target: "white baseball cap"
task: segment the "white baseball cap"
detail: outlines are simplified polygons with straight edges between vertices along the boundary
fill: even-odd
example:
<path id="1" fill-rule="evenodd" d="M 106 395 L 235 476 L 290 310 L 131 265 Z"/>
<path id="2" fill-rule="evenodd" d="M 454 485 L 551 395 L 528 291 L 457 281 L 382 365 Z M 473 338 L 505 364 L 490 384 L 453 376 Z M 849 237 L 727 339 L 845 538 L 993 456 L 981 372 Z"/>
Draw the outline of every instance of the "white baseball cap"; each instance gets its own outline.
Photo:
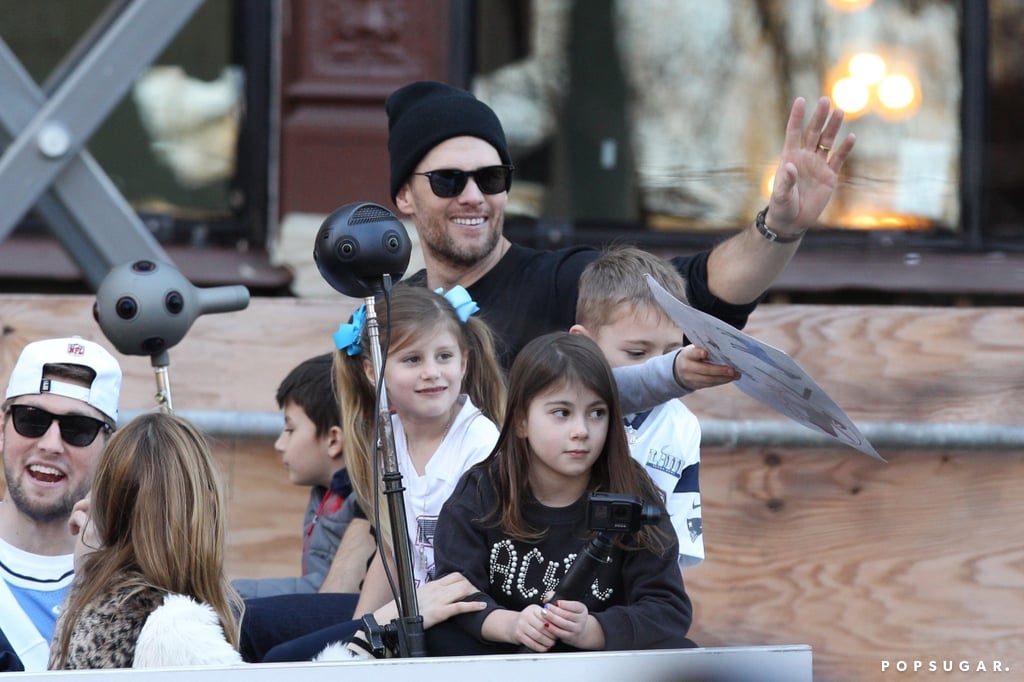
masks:
<path id="1" fill-rule="evenodd" d="M 6 393 L 5 399 L 34 394 L 55 394 L 80 400 L 94 407 L 115 422 L 117 421 L 119 396 L 122 379 L 122 372 L 118 362 L 110 353 L 97 343 L 76 336 L 66 338 L 48 339 L 30 343 L 24 347 L 12 371 Z M 58 363 L 79 365 L 91 368 L 96 374 L 89 388 L 53 379 L 44 378 L 45 365 Z"/>

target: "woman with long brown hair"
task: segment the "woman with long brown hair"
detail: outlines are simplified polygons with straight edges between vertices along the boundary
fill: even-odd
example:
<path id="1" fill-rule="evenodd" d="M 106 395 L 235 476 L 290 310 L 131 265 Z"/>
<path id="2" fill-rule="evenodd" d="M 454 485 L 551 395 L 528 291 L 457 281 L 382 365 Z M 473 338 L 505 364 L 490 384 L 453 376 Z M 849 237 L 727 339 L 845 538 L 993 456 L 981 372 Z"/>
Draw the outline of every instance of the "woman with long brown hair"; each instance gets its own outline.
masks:
<path id="1" fill-rule="evenodd" d="M 49 664 L 50 669 L 105 668 L 238 663 L 238 601 L 224 573 L 226 506 L 219 472 L 205 437 L 187 421 L 167 413 L 148 413 L 135 418 L 113 435 L 100 457 L 90 497 L 72 513 L 72 530 L 77 530 L 76 577 L 58 622 Z"/>

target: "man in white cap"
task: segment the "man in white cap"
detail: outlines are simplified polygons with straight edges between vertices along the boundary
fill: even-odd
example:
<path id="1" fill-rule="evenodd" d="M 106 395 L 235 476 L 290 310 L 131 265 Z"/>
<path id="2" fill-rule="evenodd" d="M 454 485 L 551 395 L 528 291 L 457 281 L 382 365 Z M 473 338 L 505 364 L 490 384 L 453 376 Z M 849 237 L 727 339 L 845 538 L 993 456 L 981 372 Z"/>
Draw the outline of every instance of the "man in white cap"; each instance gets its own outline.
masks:
<path id="1" fill-rule="evenodd" d="M 75 539 L 68 528 L 73 506 L 89 493 L 96 464 L 107 439 L 116 426 L 122 372 L 116 359 L 102 346 L 79 337 L 40 340 L 26 345 L 13 368 L 3 404 L 2 454 L 7 493 L 0 508 L 0 670 L 46 670 L 51 636 L 61 605 L 72 580 Z"/>

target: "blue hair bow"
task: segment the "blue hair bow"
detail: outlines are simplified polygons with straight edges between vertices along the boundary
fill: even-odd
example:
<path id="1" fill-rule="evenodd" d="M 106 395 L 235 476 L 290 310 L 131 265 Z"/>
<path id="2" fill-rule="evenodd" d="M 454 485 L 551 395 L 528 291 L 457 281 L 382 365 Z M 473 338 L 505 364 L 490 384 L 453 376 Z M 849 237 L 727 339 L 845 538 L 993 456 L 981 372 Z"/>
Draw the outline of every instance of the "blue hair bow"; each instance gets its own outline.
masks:
<path id="1" fill-rule="evenodd" d="M 332 336 L 337 349 L 346 351 L 347 355 L 352 356 L 356 356 L 362 353 L 361 338 L 366 316 L 366 307 L 363 303 L 352 315 L 352 322 L 340 324 L 338 329 Z"/>
<path id="2" fill-rule="evenodd" d="M 470 316 L 479 311 L 479 307 L 471 297 L 466 289 L 460 285 L 457 285 L 445 292 L 441 288 L 435 289 L 435 293 L 442 294 L 455 310 L 461 322 L 466 323 Z"/>

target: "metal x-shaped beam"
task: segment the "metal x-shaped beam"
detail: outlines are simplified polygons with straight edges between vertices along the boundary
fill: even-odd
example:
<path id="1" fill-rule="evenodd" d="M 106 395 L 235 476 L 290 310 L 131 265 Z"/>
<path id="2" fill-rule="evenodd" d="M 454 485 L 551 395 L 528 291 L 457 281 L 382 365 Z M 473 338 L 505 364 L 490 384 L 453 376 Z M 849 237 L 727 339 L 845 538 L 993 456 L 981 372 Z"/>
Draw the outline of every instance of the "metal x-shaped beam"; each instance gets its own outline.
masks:
<path id="1" fill-rule="evenodd" d="M 0 37 L 0 145 L 10 140 L 0 159 L 0 241 L 4 240 L 34 205 L 95 291 L 112 266 L 142 258 L 173 262 L 84 146 L 90 137 L 126 93 L 140 73 L 153 62 L 205 0 L 121 0 L 114 3 L 86 36 L 77 61 L 47 93 L 38 87 Z"/>

